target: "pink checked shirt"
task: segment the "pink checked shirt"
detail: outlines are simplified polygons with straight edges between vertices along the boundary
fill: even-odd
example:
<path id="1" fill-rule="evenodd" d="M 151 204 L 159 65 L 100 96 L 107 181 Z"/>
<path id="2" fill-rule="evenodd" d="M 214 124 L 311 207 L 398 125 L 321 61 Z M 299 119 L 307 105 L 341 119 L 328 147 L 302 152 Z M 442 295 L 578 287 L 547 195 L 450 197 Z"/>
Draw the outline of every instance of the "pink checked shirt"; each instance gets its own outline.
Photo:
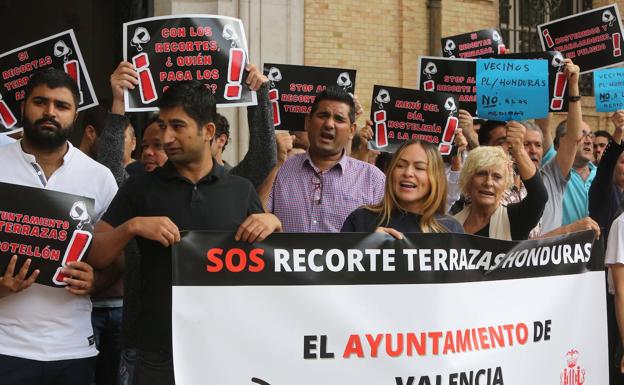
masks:
<path id="1" fill-rule="evenodd" d="M 281 220 L 284 232 L 339 232 L 346 217 L 357 208 L 363 205 L 379 203 L 383 197 L 385 176 L 377 167 L 344 155 L 338 163 L 328 170 L 320 171 L 312 162 L 307 152 L 306 153 L 293 156 L 286 161 L 279 171 L 269 197 L 268 206 L 268 211 L 273 213 Z"/>

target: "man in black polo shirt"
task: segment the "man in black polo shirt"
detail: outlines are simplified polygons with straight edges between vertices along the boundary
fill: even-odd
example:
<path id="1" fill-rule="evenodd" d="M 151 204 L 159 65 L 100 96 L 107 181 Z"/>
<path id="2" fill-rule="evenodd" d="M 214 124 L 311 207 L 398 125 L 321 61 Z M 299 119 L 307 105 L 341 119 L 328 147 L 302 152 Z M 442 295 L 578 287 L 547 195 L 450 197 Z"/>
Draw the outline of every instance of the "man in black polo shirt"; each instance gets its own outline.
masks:
<path id="1" fill-rule="evenodd" d="M 171 351 L 171 245 L 180 239 L 179 230 L 208 230 L 237 231 L 235 239 L 249 242 L 260 241 L 273 232 L 281 230 L 281 224 L 275 215 L 264 213 L 257 194 L 249 181 L 229 174 L 212 159 L 210 143 L 215 133 L 216 106 L 212 93 L 198 81 L 176 83 L 166 91 L 159 102 L 160 111 L 159 124 L 163 133 L 163 141 L 169 162 L 152 172 L 139 175 L 128 180 L 111 203 L 107 212 L 96 226 L 94 239 L 88 261 L 96 268 L 103 268 L 114 260 L 129 240 L 136 237 L 143 260 L 141 264 L 141 307 L 137 327 L 137 358 L 135 370 L 135 384 L 174 384 Z"/>

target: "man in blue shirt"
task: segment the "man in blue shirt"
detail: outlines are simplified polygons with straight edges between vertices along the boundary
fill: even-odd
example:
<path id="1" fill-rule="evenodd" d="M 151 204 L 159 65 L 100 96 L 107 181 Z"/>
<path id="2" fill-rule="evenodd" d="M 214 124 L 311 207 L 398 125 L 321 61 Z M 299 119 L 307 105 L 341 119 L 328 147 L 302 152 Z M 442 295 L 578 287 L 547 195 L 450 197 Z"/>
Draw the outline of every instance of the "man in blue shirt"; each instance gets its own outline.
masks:
<path id="1" fill-rule="evenodd" d="M 564 192 L 563 203 L 563 214 L 562 225 L 566 225 L 579 220 L 589 215 L 588 202 L 588 192 L 596 173 L 596 166 L 592 163 L 593 159 L 593 135 L 591 130 L 586 122 L 582 122 L 581 133 L 572 169 L 570 170 L 569 181 Z M 542 161 L 542 165 L 545 164 L 555 156 L 558 148 L 559 141 L 566 133 L 566 121 L 564 120 L 557 126 L 556 133 L 552 146 L 548 146 L 545 142 L 546 152 Z"/>

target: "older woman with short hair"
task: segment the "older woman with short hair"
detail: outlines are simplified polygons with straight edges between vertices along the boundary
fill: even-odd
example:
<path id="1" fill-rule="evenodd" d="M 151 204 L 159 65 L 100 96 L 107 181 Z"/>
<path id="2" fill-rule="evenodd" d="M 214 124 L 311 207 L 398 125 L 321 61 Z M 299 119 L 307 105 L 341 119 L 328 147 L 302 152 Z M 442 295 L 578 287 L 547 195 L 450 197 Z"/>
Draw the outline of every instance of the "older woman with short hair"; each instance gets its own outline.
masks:
<path id="1" fill-rule="evenodd" d="M 507 125 L 507 141 L 509 148 L 527 192 L 526 198 L 519 202 L 505 206 L 501 204 L 504 193 L 511 185 L 513 176 L 512 163 L 502 148 L 498 146 L 483 146 L 473 150 L 469 154 L 460 175 L 460 183 L 463 194 L 470 200 L 470 204 L 454 217 L 462 224 L 466 233 L 504 240 L 520 240 L 527 239 L 531 229 L 535 227 L 541 218 L 548 196 L 540 175 L 524 148 L 524 140 L 525 128 L 519 123 L 510 121 Z"/>

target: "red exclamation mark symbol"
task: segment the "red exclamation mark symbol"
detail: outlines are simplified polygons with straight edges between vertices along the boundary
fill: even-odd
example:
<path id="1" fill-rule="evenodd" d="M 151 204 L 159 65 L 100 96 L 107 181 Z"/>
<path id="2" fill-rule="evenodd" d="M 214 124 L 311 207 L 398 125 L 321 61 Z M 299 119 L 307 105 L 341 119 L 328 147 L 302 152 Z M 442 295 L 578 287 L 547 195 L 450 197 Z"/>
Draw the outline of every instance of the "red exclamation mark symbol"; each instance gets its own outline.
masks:
<path id="1" fill-rule="evenodd" d="M 240 48 L 231 48 L 228 67 L 228 78 L 227 76 L 228 83 L 225 88 L 224 98 L 228 100 L 236 100 L 240 99 L 242 91 L 241 81 L 242 81 L 243 72 L 246 55 L 244 50 Z"/>
<path id="2" fill-rule="evenodd" d="M 10 128 L 14 126 L 17 122 L 17 120 L 12 112 L 9 108 L 5 101 L 2 99 L 2 95 L 0 93 L 0 120 L 2 123 L 6 128 Z"/>
<path id="3" fill-rule="evenodd" d="M 553 92 L 553 98 L 551 101 L 551 110 L 555 111 L 562 109 L 564 100 L 563 99 L 564 92 L 566 87 L 567 81 L 566 75 L 562 72 L 557 72 L 555 80 L 555 84 Z"/>
<path id="4" fill-rule="evenodd" d="M 504 44 L 499 44 L 498 47 L 498 54 L 505 54 L 506 50 L 506 48 Z"/>
<path id="5" fill-rule="evenodd" d="M 434 80 L 428 80 L 423 83 L 424 89 L 426 91 L 434 91 L 435 85 L 435 84 Z"/>
<path id="6" fill-rule="evenodd" d="M 154 83 L 151 73 L 149 69 L 149 61 L 147 53 L 140 53 L 132 58 L 133 63 L 135 67 L 139 73 L 139 88 L 142 102 L 145 104 L 151 103 L 157 99 L 156 89 Z"/>
<path id="7" fill-rule="evenodd" d="M 441 155 L 446 155 L 450 154 L 452 147 L 452 141 L 456 130 L 458 126 L 458 118 L 453 116 L 449 116 L 447 120 L 444 132 L 443 131 L 442 141 L 439 145 L 439 151 Z"/>
<path id="8" fill-rule="evenodd" d="M 376 146 L 378 148 L 382 148 L 388 146 L 387 127 L 385 122 L 386 120 L 386 110 L 379 110 L 374 113 L 375 130 Z"/>
<path id="9" fill-rule="evenodd" d="M 64 63 L 64 69 L 67 74 L 74 79 L 74 80 L 77 84 L 79 89 L 79 104 L 83 104 L 83 94 L 80 88 L 80 75 L 79 70 L 80 72 L 78 60 L 73 59 L 75 60 L 70 60 Z"/>
<path id="10" fill-rule="evenodd" d="M 554 46 L 554 42 L 552 38 L 549 33 L 548 29 L 544 29 L 542 32 L 543 36 L 545 37 L 547 46 L 548 48 L 552 48 Z"/>
<path id="11" fill-rule="evenodd" d="M 273 122 L 274 126 L 279 126 L 281 123 L 279 107 L 279 93 L 277 89 L 270 89 L 268 95 L 269 95 L 269 99 L 272 105 L 273 118 Z"/>
<path id="12" fill-rule="evenodd" d="M 69 243 L 61 263 L 61 267 L 58 268 L 52 280 L 56 285 L 67 285 L 63 280 L 66 276 L 61 273 L 61 269 L 72 262 L 80 261 L 84 255 L 92 239 L 92 234 L 88 232 L 80 230 L 75 230 Z"/>
<path id="13" fill-rule="evenodd" d="M 617 57 L 621 56 L 621 35 L 618 31 L 618 33 L 614 33 L 612 36 L 613 46 L 613 57 Z"/>

